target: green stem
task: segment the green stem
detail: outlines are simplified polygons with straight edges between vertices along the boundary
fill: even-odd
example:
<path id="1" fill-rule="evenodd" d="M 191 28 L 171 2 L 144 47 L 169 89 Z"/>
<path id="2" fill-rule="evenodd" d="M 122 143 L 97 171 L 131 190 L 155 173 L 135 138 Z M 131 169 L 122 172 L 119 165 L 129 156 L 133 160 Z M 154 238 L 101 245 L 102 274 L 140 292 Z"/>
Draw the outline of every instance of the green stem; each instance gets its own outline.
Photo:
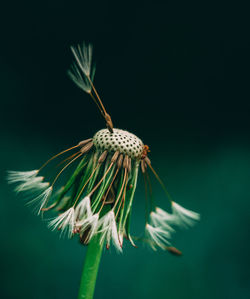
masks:
<path id="1" fill-rule="evenodd" d="M 102 253 L 103 246 L 103 242 L 101 245 L 100 242 L 100 235 L 95 235 L 88 245 L 88 247 L 86 255 L 81 279 L 79 292 L 78 297 L 78 299 L 92 299 L 94 294 L 96 280 L 100 261 Z"/>

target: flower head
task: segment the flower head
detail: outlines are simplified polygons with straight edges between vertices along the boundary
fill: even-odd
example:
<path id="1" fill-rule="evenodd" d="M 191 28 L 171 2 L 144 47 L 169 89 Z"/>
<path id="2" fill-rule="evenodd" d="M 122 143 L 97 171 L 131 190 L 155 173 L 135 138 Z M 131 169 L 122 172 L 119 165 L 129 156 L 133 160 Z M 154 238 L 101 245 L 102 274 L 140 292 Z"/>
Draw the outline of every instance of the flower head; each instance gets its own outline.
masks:
<path id="1" fill-rule="evenodd" d="M 49 222 L 49 227 L 53 230 L 57 229 L 63 233 L 67 233 L 69 237 L 78 235 L 81 242 L 86 245 L 98 234 L 101 243 L 105 243 L 108 249 L 112 243 L 118 251 L 122 251 L 124 237 L 129 240 L 131 244 L 135 246 L 130 230 L 132 210 L 138 175 L 141 169 L 145 183 L 145 189 L 149 191 L 151 203 L 150 208 L 146 214 L 146 225 L 145 232 L 147 240 L 153 249 L 166 249 L 172 234 L 178 226 L 186 227 L 191 226 L 199 219 L 199 214 L 185 209 L 171 200 L 171 213 L 165 211 L 155 205 L 152 194 L 152 187 L 149 175 L 150 170 L 162 186 L 168 197 L 165 186 L 153 168 L 148 157 L 149 147 L 143 144 L 142 140 L 130 132 L 113 127 L 111 117 L 107 112 L 93 83 L 95 69 L 92 62 L 92 45 L 84 45 L 71 48 L 75 59 L 75 63 L 69 72 L 70 77 L 80 88 L 89 94 L 97 106 L 105 120 L 107 128 L 97 131 L 93 137 L 82 141 L 74 146 L 59 153 L 51 158 L 37 170 L 24 172 L 12 171 L 8 172 L 8 182 L 16 185 L 15 192 L 33 194 L 27 205 L 34 205 L 37 213 L 52 211 L 56 212 L 57 216 Z M 52 172 L 52 180 L 45 181 L 43 173 L 44 167 L 49 168 L 51 161 L 64 155 L 68 155 L 60 164 L 60 170 Z M 64 185 L 59 189 L 60 179 L 68 168 L 74 165 L 74 169 Z"/>

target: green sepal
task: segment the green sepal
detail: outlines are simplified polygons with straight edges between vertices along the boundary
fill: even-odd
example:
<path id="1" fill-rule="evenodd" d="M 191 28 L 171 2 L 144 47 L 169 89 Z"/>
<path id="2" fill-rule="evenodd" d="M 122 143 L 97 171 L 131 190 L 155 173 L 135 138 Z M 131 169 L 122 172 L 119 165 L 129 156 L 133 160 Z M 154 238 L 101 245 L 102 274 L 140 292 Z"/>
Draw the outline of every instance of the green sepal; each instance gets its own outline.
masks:
<path id="1" fill-rule="evenodd" d="M 97 177 L 99 173 L 101 166 L 99 165 L 94 174 L 90 180 L 87 187 L 87 193 L 88 195 L 91 191 L 95 183 Z M 93 164 L 93 171 L 94 169 L 95 168 L 96 168 L 98 162 L 97 157 L 98 159 L 98 154 L 95 155 L 93 159 L 94 159 Z"/>
<path id="2" fill-rule="evenodd" d="M 86 182 L 91 174 L 93 170 L 93 156 L 95 155 L 92 155 L 89 160 L 88 163 L 87 167 L 83 175 L 80 179 L 79 183 L 76 189 L 76 193 L 75 191 L 73 197 L 76 199 L 79 195 L 79 194 L 81 191 Z"/>
<path id="3" fill-rule="evenodd" d="M 72 187 L 75 183 L 78 177 L 83 170 L 86 165 L 85 159 L 86 161 L 86 156 L 84 156 L 78 165 L 70 178 L 67 182 L 65 186 L 60 188 L 62 189 L 62 190 L 58 192 L 58 194 L 54 202 L 55 203 L 54 208 L 58 206 L 59 204 L 60 208 L 60 210 L 65 208 L 65 206 L 64 204 L 62 208 L 60 205 L 60 202 L 62 199 L 66 194 Z"/>
<path id="4" fill-rule="evenodd" d="M 133 174 L 132 175 L 131 182 L 133 186 L 131 190 L 128 190 L 128 192 L 126 195 L 127 200 L 126 201 L 127 203 L 124 208 L 124 213 L 125 217 L 123 219 L 121 223 L 119 223 L 119 229 L 122 233 L 125 230 L 126 233 L 128 238 L 131 239 L 130 234 L 130 220 L 132 208 L 132 204 L 137 183 L 138 173 L 138 165 L 135 165 L 135 169 Z M 132 244 L 134 243 L 132 242 L 131 242 Z"/>
<path id="5" fill-rule="evenodd" d="M 115 168 L 115 165 L 113 165 L 109 171 L 109 173 L 107 174 L 99 187 L 99 191 L 93 202 L 92 208 L 93 212 L 93 214 L 96 210 L 104 194 L 107 189 L 110 182 L 113 177 L 113 173 Z M 105 166 L 105 172 L 107 168 Z"/>
<path id="6" fill-rule="evenodd" d="M 121 191 L 122 184 L 124 177 L 124 172 L 125 172 L 123 168 L 121 175 L 120 176 L 119 186 L 117 190 L 117 196 Z M 119 222 L 118 227 L 118 233 L 121 226 L 123 216 L 124 212 L 124 209 L 120 209 L 120 211 L 118 215 Z M 126 193 L 125 201 L 126 203 L 126 199 L 127 195 Z M 119 203 L 117 206 L 117 210 L 119 205 Z M 123 194 L 120 195 L 123 196 Z"/>

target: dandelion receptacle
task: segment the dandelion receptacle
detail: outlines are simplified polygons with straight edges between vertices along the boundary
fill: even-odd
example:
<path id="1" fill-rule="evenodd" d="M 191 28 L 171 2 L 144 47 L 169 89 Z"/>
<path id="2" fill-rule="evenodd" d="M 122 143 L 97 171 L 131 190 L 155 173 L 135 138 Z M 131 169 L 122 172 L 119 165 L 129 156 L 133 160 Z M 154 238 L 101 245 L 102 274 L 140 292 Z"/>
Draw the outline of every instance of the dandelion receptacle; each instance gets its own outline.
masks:
<path id="1" fill-rule="evenodd" d="M 105 121 L 106 128 L 97 131 L 92 137 L 82 141 L 68 149 L 62 151 L 51 158 L 38 169 L 29 171 L 8 171 L 8 182 L 15 185 L 15 192 L 24 194 L 28 204 L 36 214 L 43 216 L 46 220 L 46 213 L 55 212 L 56 216 L 48 221 L 48 227 L 70 238 L 78 237 L 81 243 L 89 247 L 87 255 L 79 294 L 79 298 L 93 298 L 94 286 L 100 257 L 103 246 L 109 249 L 111 244 L 121 253 L 126 238 L 134 247 L 137 240 L 131 235 L 130 228 L 132 209 L 139 173 L 143 176 L 145 185 L 146 195 L 151 204 L 147 204 L 145 223 L 145 230 L 143 239 L 154 251 L 158 248 L 168 251 L 176 255 L 181 255 L 180 251 L 171 245 L 171 237 L 178 227 L 188 228 L 196 223 L 200 218 L 199 214 L 184 208 L 171 199 L 162 181 L 152 166 L 149 156 L 149 146 L 144 144 L 142 140 L 130 132 L 120 129 L 114 128 L 111 117 L 107 112 L 94 85 L 95 66 L 92 62 L 92 46 L 83 44 L 71 48 L 75 60 L 69 71 L 69 76 L 79 88 L 88 93 L 103 117 Z M 156 177 L 170 202 L 171 211 L 166 211 L 158 207 L 151 193 L 150 173 Z M 60 186 L 60 177 L 65 175 L 66 169 L 70 169 L 71 173 L 67 178 L 64 186 Z M 59 160 L 60 170 L 51 169 L 51 162 Z M 47 176 L 48 170 L 52 172 L 52 179 L 48 181 Z"/>

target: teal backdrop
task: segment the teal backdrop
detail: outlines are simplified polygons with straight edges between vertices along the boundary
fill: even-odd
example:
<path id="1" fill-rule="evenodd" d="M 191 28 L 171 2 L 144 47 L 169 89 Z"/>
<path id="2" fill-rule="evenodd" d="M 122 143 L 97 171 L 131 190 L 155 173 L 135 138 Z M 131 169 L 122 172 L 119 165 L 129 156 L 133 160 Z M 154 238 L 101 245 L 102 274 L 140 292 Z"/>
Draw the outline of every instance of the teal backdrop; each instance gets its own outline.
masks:
<path id="1" fill-rule="evenodd" d="M 150 146 L 150 159 L 175 200 L 184 206 L 201 214 L 201 222 L 195 227 L 187 231 L 178 231 L 172 243 L 183 252 L 183 257 L 176 257 L 161 251 L 153 252 L 141 243 L 136 249 L 125 243 L 123 254 L 117 254 L 113 248 L 103 254 L 94 298 L 104 298 L 229 299 L 246 299 L 250 297 L 249 252 L 250 197 L 249 80 L 250 61 L 249 20 L 249 7 L 245 2 L 199 1 L 39 1 L 13 1 L 3 4 L 1 22 L 0 73 L 1 169 L 0 207 L 1 241 L 0 251 L 1 261 L 0 297 L 33 299 L 76 298 L 86 249 L 75 240 L 60 239 L 59 235 L 48 230 L 46 221 L 32 214 L 21 197 L 17 197 L 5 179 L 7 170 L 29 170 L 37 168 L 52 155 L 89 137 L 105 125 L 92 100 L 70 81 L 66 73 L 72 59 L 69 47 L 84 40 L 94 45 L 94 57 L 97 64 L 95 84 L 113 120 L 115 127 L 126 129 L 134 133 Z M 140 177 L 133 208 L 133 235 L 139 235 L 143 232 L 145 203 L 143 181 Z M 167 207 L 167 200 L 159 184 L 153 180 L 154 195 L 160 207 Z"/>

